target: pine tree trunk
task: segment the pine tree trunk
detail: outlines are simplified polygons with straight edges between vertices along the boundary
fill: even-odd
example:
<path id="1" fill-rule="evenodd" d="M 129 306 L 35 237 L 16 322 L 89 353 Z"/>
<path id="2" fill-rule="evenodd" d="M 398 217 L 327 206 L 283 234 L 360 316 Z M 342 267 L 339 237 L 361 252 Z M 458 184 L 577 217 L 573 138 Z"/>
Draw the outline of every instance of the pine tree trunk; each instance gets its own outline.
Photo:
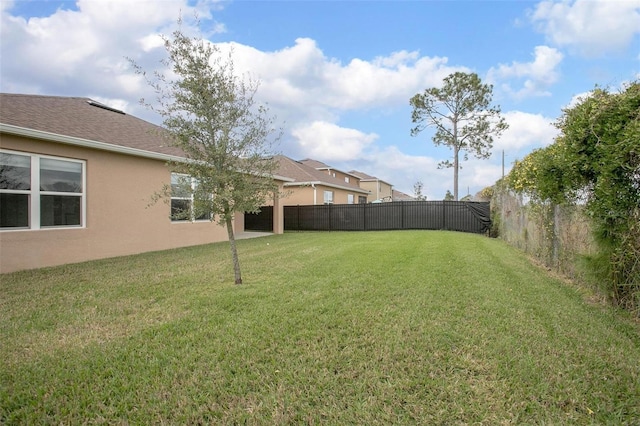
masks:
<path id="1" fill-rule="evenodd" d="M 459 161 L 459 149 L 456 145 L 454 148 L 454 161 L 453 165 L 454 171 L 454 200 L 457 201 L 459 200 L 458 195 L 458 183 Z"/>
<path id="2" fill-rule="evenodd" d="M 232 258 L 234 268 L 235 280 L 236 285 L 242 284 L 241 272 L 240 267 L 239 257 L 237 251 L 236 243 L 233 229 L 231 216 L 229 215 L 226 220 L 226 226 L 228 233 L 229 240 Z"/>
<path id="3" fill-rule="evenodd" d="M 458 194 L 458 183 L 459 161 L 459 156 L 460 146 L 458 140 L 458 117 L 455 113 L 452 121 L 453 127 L 453 141 L 454 161 L 453 165 L 454 171 L 454 201 L 459 201 Z"/>

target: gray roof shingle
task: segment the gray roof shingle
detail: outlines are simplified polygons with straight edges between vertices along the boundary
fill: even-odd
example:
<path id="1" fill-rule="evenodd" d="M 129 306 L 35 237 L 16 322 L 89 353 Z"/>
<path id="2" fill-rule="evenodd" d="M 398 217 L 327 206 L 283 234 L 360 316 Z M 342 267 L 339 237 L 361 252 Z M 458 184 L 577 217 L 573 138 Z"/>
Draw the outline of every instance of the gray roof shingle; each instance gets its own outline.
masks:
<path id="1" fill-rule="evenodd" d="M 99 107 L 100 103 L 87 98 L 13 94 L 0 93 L 0 123 L 46 132 L 157 153 L 179 156 L 183 156 L 182 150 L 169 145 L 169 140 L 162 136 L 163 129 L 159 126 L 130 115 Z"/>

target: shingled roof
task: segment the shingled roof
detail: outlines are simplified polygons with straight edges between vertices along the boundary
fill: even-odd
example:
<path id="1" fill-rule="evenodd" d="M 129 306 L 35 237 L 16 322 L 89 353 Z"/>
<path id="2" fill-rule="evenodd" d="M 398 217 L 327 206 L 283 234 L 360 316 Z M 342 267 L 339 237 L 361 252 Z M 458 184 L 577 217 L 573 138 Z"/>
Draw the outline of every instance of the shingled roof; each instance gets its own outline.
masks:
<path id="1" fill-rule="evenodd" d="M 349 173 L 354 175 L 360 178 L 362 182 L 373 181 L 380 181 L 388 184 L 391 185 L 390 183 L 378 178 L 356 170 L 351 170 Z"/>
<path id="2" fill-rule="evenodd" d="M 402 192 L 395 189 L 393 189 L 392 192 L 392 197 L 393 201 L 416 201 L 416 198 L 412 196 Z"/>
<path id="3" fill-rule="evenodd" d="M 360 177 L 350 172 L 346 172 L 335 168 L 326 164 L 326 163 L 316 160 L 307 158 L 307 159 L 300 160 L 301 163 L 310 167 L 314 168 L 318 170 L 334 170 L 344 174 L 352 176 L 356 178 Z"/>
<path id="4" fill-rule="evenodd" d="M 346 182 L 314 168 L 285 156 L 279 155 L 275 157 L 278 162 L 278 167 L 275 174 L 293 179 L 295 181 L 284 185 L 291 186 L 315 184 L 321 184 L 326 186 L 338 188 L 360 193 L 366 194 L 370 193 L 355 185 Z"/>
<path id="5" fill-rule="evenodd" d="M 306 158 L 308 159 L 299 160 L 299 162 L 313 168 L 318 169 L 331 169 L 331 167 L 325 163 L 317 160 Z"/>
<path id="6" fill-rule="evenodd" d="M 20 134 L 21 130 L 27 129 L 37 131 L 29 135 L 35 137 L 39 136 L 46 139 L 62 136 L 76 139 L 79 145 L 83 141 L 92 141 L 146 152 L 183 157 L 182 151 L 170 145 L 167 139 L 162 137 L 163 130 L 161 127 L 107 106 L 88 98 L 31 95 L 0 93 L 0 123 L 2 132 Z"/>

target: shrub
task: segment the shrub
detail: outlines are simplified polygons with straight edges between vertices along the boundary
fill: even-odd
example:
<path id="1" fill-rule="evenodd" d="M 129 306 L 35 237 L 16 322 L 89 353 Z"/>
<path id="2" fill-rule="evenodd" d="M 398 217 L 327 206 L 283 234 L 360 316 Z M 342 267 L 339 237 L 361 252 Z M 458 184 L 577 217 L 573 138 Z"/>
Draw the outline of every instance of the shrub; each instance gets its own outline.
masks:
<path id="1" fill-rule="evenodd" d="M 597 88 L 589 97 L 565 111 L 556 124 L 562 133 L 551 146 L 534 151 L 514 166 L 508 177 L 509 187 L 518 193 L 526 194 L 534 205 L 545 206 L 561 204 L 583 206 L 592 224 L 593 233 L 599 248 L 599 254 L 590 263 L 594 276 L 606 283 L 606 292 L 614 303 L 638 312 L 640 307 L 640 88 L 640 81 L 629 84 L 620 94 Z"/>

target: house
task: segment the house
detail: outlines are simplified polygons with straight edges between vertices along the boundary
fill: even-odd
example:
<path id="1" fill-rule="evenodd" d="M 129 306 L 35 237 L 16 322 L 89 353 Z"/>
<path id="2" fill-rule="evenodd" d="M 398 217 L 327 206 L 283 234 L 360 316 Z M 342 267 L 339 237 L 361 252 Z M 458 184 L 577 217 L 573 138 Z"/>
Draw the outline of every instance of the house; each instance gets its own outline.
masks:
<path id="1" fill-rule="evenodd" d="M 339 176 L 307 165 L 309 160 L 297 161 L 285 156 L 277 156 L 278 164 L 276 175 L 289 178 L 293 181 L 283 183 L 285 195 L 281 200 L 283 205 L 307 205 L 330 204 L 348 204 L 365 203 L 369 192 L 360 188 L 354 178 L 347 181 L 343 175 Z"/>
<path id="2" fill-rule="evenodd" d="M 411 201 L 416 201 L 418 200 L 414 197 L 400 191 L 393 189 L 392 190 L 392 201 L 396 202 Z"/>
<path id="3" fill-rule="evenodd" d="M 393 185 L 378 178 L 356 170 L 349 171 L 349 173 L 360 178 L 360 187 L 365 190 L 369 191 L 368 202 L 389 202 L 393 201 Z"/>
<path id="4" fill-rule="evenodd" d="M 151 203 L 152 195 L 171 183 L 174 177 L 166 164 L 168 160 L 184 161 L 182 153 L 159 136 L 162 128 L 87 98 L 0 94 L 0 273 L 222 241 L 228 240 L 227 231 L 210 220 L 171 219 L 172 207 L 190 205 L 189 196 L 176 197 L 169 202 Z M 274 233 L 283 233 L 282 205 L 275 196 Z M 243 213 L 235 217 L 234 229 L 237 234 L 244 231 Z M 280 188 L 289 179 L 276 177 Z"/>
<path id="5" fill-rule="evenodd" d="M 360 187 L 360 178 L 357 176 L 347 172 L 342 171 L 317 160 L 309 159 L 305 159 L 300 161 L 301 163 L 308 166 L 332 176 L 333 177 L 342 180 L 346 183 L 350 183 Z M 362 201 L 363 203 L 367 201 Z"/>

